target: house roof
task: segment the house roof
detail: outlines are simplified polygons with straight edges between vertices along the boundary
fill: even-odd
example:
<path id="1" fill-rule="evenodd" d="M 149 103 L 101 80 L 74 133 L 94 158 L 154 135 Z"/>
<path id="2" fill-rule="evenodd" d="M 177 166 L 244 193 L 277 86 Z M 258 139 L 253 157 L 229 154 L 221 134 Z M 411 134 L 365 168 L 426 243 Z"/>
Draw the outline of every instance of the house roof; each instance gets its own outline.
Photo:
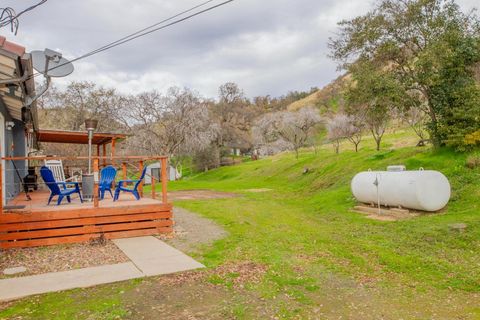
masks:
<path id="1" fill-rule="evenodd" d="M 30 54 L 26 53 L 25 47 L 19 45 L 9 41 L 7 41 L 5 37 L 0 36 L 0 80 L 14 80 L 26 75 L 26 78 L 21 81 L 17 81 L 7 84 L 0 84 L 0 96 L 11 118 L 18 120 L 22 120 L 21 108 L 23 107 L 26 97 L 33 94 L 35 90 L 34 78 L 30 76 L 33 75 L 32 59 Z"/>
<path id="2" fill-rule="evenodd" d="M 79 144 L 88 144 L 88 133 L 86 132 L 75 131 L 53 130 L 44 130 L 40 129 L 37 133 L 37 141 L 40 142 L 56 143 Z M 92 140 L 92 144 L 101 145 L 110 143 L 114 140 L 118 142 L 127 138 L 127 134 L 115 133 L 105 133 L 95 132 Z"/>

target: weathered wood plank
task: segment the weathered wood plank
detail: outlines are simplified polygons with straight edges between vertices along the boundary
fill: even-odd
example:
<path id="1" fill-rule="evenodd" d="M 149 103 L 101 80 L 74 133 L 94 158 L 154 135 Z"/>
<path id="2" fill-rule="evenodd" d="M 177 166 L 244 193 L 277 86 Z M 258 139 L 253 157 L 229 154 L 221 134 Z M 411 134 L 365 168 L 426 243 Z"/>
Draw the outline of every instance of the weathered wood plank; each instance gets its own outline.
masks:
<path id="1" fill-rule="evenodd" d="M 28 214 L 6 213 L 0 215 L 0 224 L 8 223 L 27 222 L 40 221 L 59 220 L 79 218 L 96 217 L 107 216 L 136 214 L 143 213 L 166 212 L 171 212 L 172 208 L 172 204 L 162 204 L 147 205 L 132 205 L 123 207 L 89 208 L 72 208 L 71 210 L 47 211 L 36 211 Z"/>
<path id="2" fill-rule="evenodd" d="M 100 234 L 89 234 L 87 235 L 82 235 L 63 237 L 54 238 L 38 239 L 33 240 L 13 241 L 4 241 L 0 242 L 0 248 L 6 248 L 4 249 L 12 248 L 31 247 L 53 245 L 62 244 L 75 243 L 86 242 L 92 239 L 100 237 Z"/>
<path id="3" fill-rule="evenodd" d="M 122 231 L 105 233 L 104 235 L 106 239 L 111 239 L 124 238 L 142 236 L 159 234 L 160 233 L 169 233 L 173 232 L 173 228 L 171 227 L 162 227 L 164 228 L 152 229 L 136 230 L 126 231 Z"/>
<path id="4" fill-rule="evenodd" d="M 131 222 L 114 224 L 100 225 L 94 225 L 78 227 L 74 227 L 50 229 L 33 231 L 16 232 L 0 234 L 0 240 L 20 240 L 27 239 L 46 238 L 64 236 L 87 234 L 106 233 L 104 232 L 120 231 L 166 227 L 171 226 L 171 221 L 166 220 L 166 221 Z"/>
<path id="5" fill-rule="evenodd" d="M 30 240 L 8 241 L 0 241 L 0 247 L 5 249 L 12 248 L 31 247 L 52 245 L 74 243 L 86 242 L 100 237 L 102 234 L 85 234 L 87 235 L 82 235 L 59 237 L 39 239 Z M 161 233 L 169 233 L 173 232 L 173 227 L 162 227 L 164 228 L 145 229 L 139 230 L 121 231 L 111 232 L 103 234 L 106 239 L 111 239 L 133 237 L 142 236 L 153 235 Z"/>

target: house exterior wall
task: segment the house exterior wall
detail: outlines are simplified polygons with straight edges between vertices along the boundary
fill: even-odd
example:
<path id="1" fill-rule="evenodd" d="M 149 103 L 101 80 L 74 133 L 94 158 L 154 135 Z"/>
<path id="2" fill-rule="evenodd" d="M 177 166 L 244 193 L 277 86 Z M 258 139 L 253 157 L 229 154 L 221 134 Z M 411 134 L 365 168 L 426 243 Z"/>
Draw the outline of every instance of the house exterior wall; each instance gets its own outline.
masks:
<path id="1" fill-rule="evenodd" d="M 23 122 L 11 118 L 4 104 L 0 98 L 0 112 L 4 119 L 4 130 L 0 134 L 0 143 L 6 157 L 10 156 L 23 157 L 27 156 L 26 151 L 26 147 L 25 128 Z M 27 173 L 27 168 L 26 161 L 22 160 L 17 160 L 15 164 L 17 168 L 18 176 L 12 161 L 6 161 L 3 163 L 5 172 L 3 189 L 5 188 L 5 199 L 8 204 L 8 200 L 12 199 L 21 192 L 21 181 L 19 177 L 23 178 Z M 10 129 L 7 125 L 7 122 L 13 122 L 14 126 Z M 12 148 L 12 142 L 13 144 L 13 151 Z"/>

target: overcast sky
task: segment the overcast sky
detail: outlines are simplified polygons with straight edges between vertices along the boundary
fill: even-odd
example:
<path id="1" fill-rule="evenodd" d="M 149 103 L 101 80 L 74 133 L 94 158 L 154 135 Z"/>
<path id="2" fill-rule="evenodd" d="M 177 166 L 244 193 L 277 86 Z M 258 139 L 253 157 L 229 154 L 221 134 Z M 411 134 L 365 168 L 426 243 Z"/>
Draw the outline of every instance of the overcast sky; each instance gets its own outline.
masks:
<path id="1" fill-rule="evenodd" d="M 180 24 L 160 31 L 75 63 L 75 72 L 68 77 L 54 80 L 55 84 L 60 87 L 73 80 L 88 80 L 107 87 L 113 87 L 124 93 L 136 93 L 151 89 L 164 90 L 171 86 L 185 86 L 196 90 L 208 97 L 216 97 L 220 84 L 231 81 L 238 83 L 248 96 L 266 95 L 279 96 L 293 90 L 309 90 L 312 86 L 322 87 L 338 76 L 335 62 L 328 58 L 327 40 L 335 33 L 337 21 L 368 12 L 373 0 L 237 0 L 232 3 Z M 0 33 L 11 40 L 27 47 L 27 51 L 48 48 L 62 52 L 64 56 L 71 59 L 193 6 L 205 0 L 144 0 L 140 1 L 124 0 L 49 0 L 44 4 L 21 16 L 17 37 L 5 29 Z M 2 7 L 10 6 L 19 11 L 40 0 L 2 1 Z M 478 0 L 458 0 L 465 11 L 471 9 Z"/>

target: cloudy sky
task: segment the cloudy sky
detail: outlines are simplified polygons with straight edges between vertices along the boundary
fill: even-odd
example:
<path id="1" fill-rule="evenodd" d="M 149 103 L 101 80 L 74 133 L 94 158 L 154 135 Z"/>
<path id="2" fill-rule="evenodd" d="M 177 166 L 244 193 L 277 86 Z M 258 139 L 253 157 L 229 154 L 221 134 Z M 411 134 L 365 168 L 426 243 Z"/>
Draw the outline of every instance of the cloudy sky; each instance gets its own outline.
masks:
<path id="1" fill-rule="evenodd" d="M 322 87 L 338 76 L 335 63 L 328 56 L 327 40 L 335 33 L 337 21 L 350 18 L 368 11 L 374 1 L 356 0 L 235 0 L 234 2 L 185 22 L 149 35 L 75 63 L 75 72 L 66 78 L 56 79 L 54 83 L 60 87 L 73 80 L 88 80 L 104 86 L 113 87 L 124 93 L 136 93 L 151 89 L 164 90 L 171 86 L 185 86 L 195 89 L 207 97 L 216 97 L 219 85 L 231 81 L 238 83 L 248 96 L 265 95 L 279 96 L 293 90 L 307 90 L 314 86 Z M 44 4 L 22 16 L 17 37 L 5 29 L 0 33 L 10 40 L 26 46 L 28 51 L 47 48 L 62 52 L 65 57 L 72 59 L 200 3 L 205 0 L 144 0 L 140 1 L 124 0 L 49 0 Z M 40 0 L 2 1 L 2 7 L 10 6 L 19 11 Z M 457 0 L 464 10 L 470 10 L 478 0 Z M 209 5 L 222 2 L 217 0 Z"/>

